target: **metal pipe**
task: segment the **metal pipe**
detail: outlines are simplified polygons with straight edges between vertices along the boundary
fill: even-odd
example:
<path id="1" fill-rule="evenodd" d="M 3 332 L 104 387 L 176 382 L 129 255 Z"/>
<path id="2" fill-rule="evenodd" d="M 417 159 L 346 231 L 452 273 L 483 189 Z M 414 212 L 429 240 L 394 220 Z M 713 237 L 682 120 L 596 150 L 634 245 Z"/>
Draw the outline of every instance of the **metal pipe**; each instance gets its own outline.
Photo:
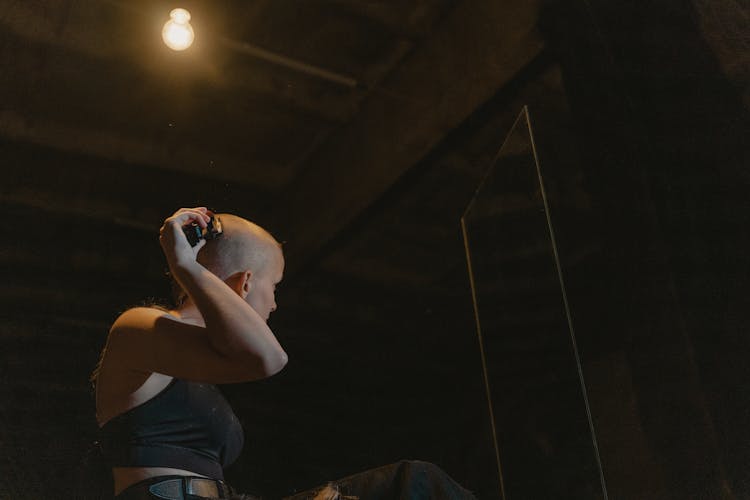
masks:
<path id="1" fill-rule="evenodd" d="M 234 40 L 221 36 L 218 40 L 229 48 L 238 52 L 258 58 L 277 65 L 283 66 L 289 69 L 332 82 L 350 88 L 355 88 L 359 86 L 357 80 L 349 76 L 343 75 L 273 52 L 251 44 Z"/>

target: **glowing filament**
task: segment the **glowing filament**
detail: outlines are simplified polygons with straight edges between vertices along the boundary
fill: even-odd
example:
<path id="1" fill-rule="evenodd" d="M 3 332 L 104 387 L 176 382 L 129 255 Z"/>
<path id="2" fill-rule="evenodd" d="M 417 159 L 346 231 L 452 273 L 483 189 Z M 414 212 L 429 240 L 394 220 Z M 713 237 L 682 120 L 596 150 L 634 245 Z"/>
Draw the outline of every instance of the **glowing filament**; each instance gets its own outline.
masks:
<path id="1" fill-rule="evenodd" d="M 192 27 L 189 22 L 191 17 L 187 10 L 180 8 L 175 8 L 170 13 L 170 20 L 165 23 L 162 32 L 162 37 L 166 45 L 171 49 L 178 51 L 186 50 L 193 42 L 194 38 L 194 32 Z"/>

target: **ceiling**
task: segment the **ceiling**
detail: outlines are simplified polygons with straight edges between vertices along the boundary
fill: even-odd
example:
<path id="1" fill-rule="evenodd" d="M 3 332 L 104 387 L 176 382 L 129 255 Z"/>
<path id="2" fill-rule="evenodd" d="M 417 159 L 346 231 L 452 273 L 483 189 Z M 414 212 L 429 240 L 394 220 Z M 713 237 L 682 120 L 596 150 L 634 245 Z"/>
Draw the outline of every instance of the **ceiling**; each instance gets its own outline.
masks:
<path id="1" fill-rule="evenodd" d="M 227 199 L 233 199 L 231 208 L 259 219 L 289 242 L 290 270 L 294 270 L 349 224 L 456 127 L 538 54 L 543 44 L 534 29 L 535 2 L 505 2 L 474 6 L 442 0 L 409 2 L 364 2 L 336 0 L 302 2 L 254 1 L 182 2 L 191 12 L 197 42 L 185 52 L 173 52 L 160 41 L 160 29 L 174 3 L 143 1 L 6 1 L 0 9 L 0 63 L 5 68 L 0 85 L 5 104 L 0 112 L 0 135 L 14 142 L 32 144 L 77 155 L 85 160 L 50 166 L 34 180 L 14 178 L 2 193 L 3 203 L 98 218 L 150 230 L 169 212 L 138 188 L 138 208 L 117 189 L 123 178 L 135 177 L 145 184 L 155 175 L 165 195 L 187 178 L 225 183 L 210 205 L 223 210 Z M 60 193 L 57 178 L 85 177 L 88 191 Z"/>

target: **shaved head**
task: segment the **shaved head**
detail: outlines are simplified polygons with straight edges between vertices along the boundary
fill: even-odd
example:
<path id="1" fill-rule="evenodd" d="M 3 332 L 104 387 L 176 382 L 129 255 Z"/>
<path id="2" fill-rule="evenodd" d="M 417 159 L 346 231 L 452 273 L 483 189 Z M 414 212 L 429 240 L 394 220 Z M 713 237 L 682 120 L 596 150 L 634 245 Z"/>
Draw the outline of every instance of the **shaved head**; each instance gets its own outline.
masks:
<path id="1" fill-rule="evenodd" d="M 222 280 L 226 280 L 238 272 L 250 271 L 254 276 L 262 276 L 269 267 L 268 264 L 281 255 L 281 245 L 267 230 L 252 222 L 232 214 L 223 213 L 215 215 L 221 220 L 223 233 L 219 238 L 207 241 L 198 253 L 197 261 Z M 178 289 L 177 298 L 178 305 L 182 303 L 186 297 L 184 291 Z"/>
<path id="2" fill-rule="evenodd" d="M 269 232 L 256 224 L 240 217 L 230 214 L 217 214 L 222 224 L 223 234 L 215 240 L 208 241 L 198 254 L 197 261 L 215 274 L 221 279 L 224 280 L 236 273 L 248 270 L 255 274 L 262 274 L 266 269 L 268 261 L 279 251 L 281 246 Z"/>

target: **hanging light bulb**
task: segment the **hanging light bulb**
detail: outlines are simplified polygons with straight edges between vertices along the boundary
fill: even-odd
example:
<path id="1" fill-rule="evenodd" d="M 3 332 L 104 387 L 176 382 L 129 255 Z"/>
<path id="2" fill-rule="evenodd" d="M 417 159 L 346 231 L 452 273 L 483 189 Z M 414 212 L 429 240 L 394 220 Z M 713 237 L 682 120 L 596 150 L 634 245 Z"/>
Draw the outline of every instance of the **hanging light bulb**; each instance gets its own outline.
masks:
<path id="1" fill-rule="evenodd" d="M 189 22 L 191 18 L 190 13 L 185 9 L 177 8 L 170 11 L 170 20 L 165 23 L 162 32 L 162 37 L 166 45 L 170 48 L 176 51 L 181 51 L 187 49 L 193 43 L 194 37 L 194 32 L 192 27 Z"/>

